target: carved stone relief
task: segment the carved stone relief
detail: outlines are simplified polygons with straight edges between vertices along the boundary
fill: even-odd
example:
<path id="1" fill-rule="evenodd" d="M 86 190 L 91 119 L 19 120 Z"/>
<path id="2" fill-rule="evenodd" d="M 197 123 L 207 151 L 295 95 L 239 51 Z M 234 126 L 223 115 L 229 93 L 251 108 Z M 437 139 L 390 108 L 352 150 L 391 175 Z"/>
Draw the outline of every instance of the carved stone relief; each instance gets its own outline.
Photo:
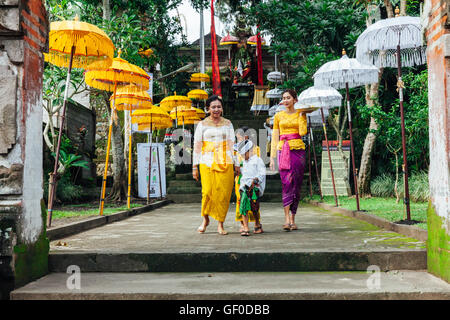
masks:
<path id="1" fill-rule="evenodd" d="M 17 76 L 12 71 L 9 66 L 0 65 L 0 87 L 0 126 L 2 133 L 0 136 L 0 155 L 8 154 L 9 151 L 16 142 L 17 125 L 16 122 L 16 103 L 17 81 Z"/>

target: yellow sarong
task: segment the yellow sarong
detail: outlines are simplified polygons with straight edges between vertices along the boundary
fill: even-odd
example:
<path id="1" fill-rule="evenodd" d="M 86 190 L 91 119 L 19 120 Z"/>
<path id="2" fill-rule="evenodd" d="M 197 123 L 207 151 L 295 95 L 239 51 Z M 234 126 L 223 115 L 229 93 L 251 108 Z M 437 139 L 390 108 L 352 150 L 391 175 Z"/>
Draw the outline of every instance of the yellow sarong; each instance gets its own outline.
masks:
<path id="1" fill-rule="evenodd" d="M 231 159 L 227 159 L 226 152 L 226 141 L 220 144 L 216 144 L 211 142 L 203 142 L 202 152 L 214 152 L 214 159 L 211 167 L 209 167 L 204 164 L 199 164 L 202 188 L 202 208 L 201 212 L 202 216 L 208 215 L 220 222 L 224 222 L 228 211 L 233 187 L 234 176 L 233 163 Z"/>

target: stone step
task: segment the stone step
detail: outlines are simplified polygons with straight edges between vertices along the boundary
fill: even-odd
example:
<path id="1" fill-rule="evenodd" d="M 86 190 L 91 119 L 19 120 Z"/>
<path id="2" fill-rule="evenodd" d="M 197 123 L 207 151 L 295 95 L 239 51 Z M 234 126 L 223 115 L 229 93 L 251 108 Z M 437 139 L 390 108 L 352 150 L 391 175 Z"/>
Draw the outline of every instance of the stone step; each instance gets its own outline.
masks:
<path id="1" fill-rule="evenodd" d="M 362 250 L 332 251 L 321 250 L 305 251 L 288 251 L 252 252 L 250 248 L 248 251 L 234 250 L 200 252 L 196 251 L 184 252 L 169 251 L 125 253 L 116 252 L 112 253 L 92 252 L 50 252 L 49 257 L 49 272 L 66 272 L 68 266 L 73 265 L 79 266 L 83 272 L 290 272 L 343 271 L 366 271 L 369 266 L 376 265 L 382 271 L 401 269 L 410 270 L 421 270 L 426 269 L 426 250 L 421 249 L 396 251 L 366 251 Z"/>
<path id="2" fill-rule="evenodd" d="M 84 273 L 81 268 L 79 288 L 70 290 L 67 285 L 69 275 L 65 273 L 52 273 L 12 292 L 10 296 L 12 300 L 55 300 L 78 299 L 82 300 L 99 299 L 120 299 L 173 300 L 177 299 L 188 300 L 213 300 L 217 299 L 228 300 L 262 300 L 266 299 L 277 300 L 290 300 L 333 299 L 346 300 L 350 299 L 375 300 L 389 300 L 410 299 L 427 300 L 450 300 L 450 284 L 424 271 L 412 271 L 398 270 L 376 274 L 376 278 L 368 279 L 375 276 L 364 272 L 337 272 L 329 273 L 317 272 L 307 273 L 271 272 L 235 273 L 99 273 Z M 166 317 L 179 318 L 180 308 L 172 308 L 165 311 Z M 224 308 L 216 306 L 212 314 L 226 314 Z"/>

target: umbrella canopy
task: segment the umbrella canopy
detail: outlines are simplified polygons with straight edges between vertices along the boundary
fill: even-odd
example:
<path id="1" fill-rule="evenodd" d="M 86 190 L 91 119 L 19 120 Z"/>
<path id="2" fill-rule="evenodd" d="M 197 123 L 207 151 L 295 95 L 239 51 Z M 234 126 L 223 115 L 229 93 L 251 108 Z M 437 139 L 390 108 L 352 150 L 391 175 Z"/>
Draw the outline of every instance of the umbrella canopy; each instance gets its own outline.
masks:
<path id="1" fill-rule="evenodd" d="M 210 80 L 210 78 L 207 74 L 203 73 L 193 73 L 189 81 L 192 82 L 209 82 Z"/>
<path id="2" fill-rule="evenodd" d="M 285 110 L 285 106 L 283 105 L 276 104 L 269 108 L 268 112 L 269 116 L 273 116 L 278 112 L 282 110 L 280 109 L 281 110 L 277 110 L 282 107 L 284 107 L 284 111 Z"/>
<path id="3" fill-rule="evenodd" d="M 193 108 L 196 110 L 197 116 L 201 119 L 202 119 L 206 117 L 206 115 L 205 111 L 199 108 Z"/>
<path id="4" fill-rule="evenodd" d="M 269 99 L 281 99 L 282 97 L 283 90 L 279 89 L 280 88 L 275 88 L 266 92 L 266 93 L 265 97 Z"/>
<path id="5" fill-rule="evenodd" d="M 160 103 L 160 107 L 166 110 L 170 110 L 174 108 L 174 107 L 185 106 L 189 107 L 192 105 L 192 101 L 188 97 L 180 95 L 176 95 L 176 91 L 173 96 L 169 96 L 163 99 Z"/>
<path id="6" fill-rule="evenodd" d="M 152 100 L 150 96 L 147 91 L 143 91 L 134 85 L 128 85 L 130 86 L 120 87 L 116 92 L 115 103 L 112 95 L 110 100 L 111 108 L 113 108 L 113 102 L 117 110 L 126 110 L 147 109 L 152 107 Z"/>
<path id="7" fill-rule="evenodd" d="M 277 83 L 281 83 L 283 80 L 285 76 L 285 74 L 278 71 L 272 71 L 274 72 L 270 72 L 267 76 L 267 80 L 271 82 Z"/>
<path id="8" fill-rule="evenodd" d="M 396 49 L 399 44 L 401 48 L 401 54 L 402 66 L 410 66 L 425 64 L 426 62 L 425 46 L 423 46 L 422 26 L 419 17 L 400 16 L 392 18 L 380 20 L 368 27 L 358 38 L 356 42 L 356 58 L 363 63 L 369 64 L 373 64 L 378 67 L 397 67 Z"/>
<path id="9" fill-rule="evenodd" d="M 342 95 L 335 89 L 331 87 L 311 87 L 301 92 L 298 98 L 298 103 L 308 105 L 313 105 L 318 107 L 327 108 L 337 107 L 341 105 Z"/>
<path id="10" fill-rule="evenodd" d="M 208 93 L 205 91 L 201 89 L 195 89 L 188 92 L 187 96 L 189 99 L 193 99 L 204 100 L 208 98 Z"/>
<path id="11" fill-rule="evenodd" d="M 153 50 L 149 48 L 150 49 L 142 50 L 144 49 L 140 49 L 138 52 L 139 55 L 149 57 L 152 55 L 153 55 L 154 51 Z"/>
<path id="12" fill-rule="evenodd" d="M 189 118 L 191 117 L 192 118 L 198 117 L 196 109 L 192 107 L 182 106 L 178 106 L 171 110 L 170 115 L 171 118 L 173 119 Z"/>
<path id="13" fill-rule="evenodd" d="M 138 123 L 138 130 L 141 131 L 159 130 L 164 129 L 171 128 L 173 124 L 172 121 L 173 120 L 161 120 L 157 122 L 153 122 L 151 126 L 147 123 Z"/>
<path id="14" fill-rule="evenodd" d="M 371 83 L 375 83 L 378 82 L 378 77 L 379 71 L 377 67 L 360 63 L 357 59 L 353 58 L 349 59 L 343 50 L 343 56 L 339 59 L 332 61 L 326 63 L 320 67 L 313 77 L 314 79 L 314 86 L 318 87 L 323 86 L 330 86 L 337 89 L 345 88 L 347 83 L 350 89 L 351 88 Z"/>
<path id="15" fill-rule="evenodd" d="M 112 42 L 105 32 L 100 29 L 96 26 L 88 23 L 79 21 L 77 16 L 74 20 L 70 20 L 51 22 L 49 36 L 49 53 L 44 53 L 45 61 L 49 62 L 57 66 L 64 67 L 69 67 L 70 59 L 72 48 L 74 48 L 72 67 L 85 69 L 89 66 L 99 68 L 106 68 L 111 65 L 115 48 Z"/>
<path id="16" fill-rule="evenodd" d="M 118 57 L 114 58 L 111 66 L 106 69 L 88 69 L 85 75 L 86 84 L 92 87 L 103 90 L 113 92 L 115 86 L 123 86 L 133 84 L 137 86 L 141 90 L 149 90 L 149 80 L 150 78 L 146 72 L 141 68 L 121 58 L 120 59 L 121 50 L 119 50 Z"/>
<path id="17" fill-rule="evenodd" d="M 257 45 L 257 35 L 255 35 L 248 38 L 247 43 L 248 44 L 253 45 Z M 261 45 L 265 45 L 266 43 L 265 39 L 261 37 Z"/>
<path id="18" fill-rule="evenodd" d="M 163 110 L 159 107 L 153 106 L 152 108 L 148 109 L 144 109 L 136 110 L 132 112 L 132 123 L 145 123 L 149 124 L 152 123 L 156 123 L 164 121 L 171 121 L 169 114 Z"/>
<path id="19" fill-rule="evenodd" d="M 229 45 L 238 44 L 239 42 L 239 38 L 236 37 L 231 35 L 228 32 L 227 36 L 223 37 L 220 42 L 220 45 Z"/>

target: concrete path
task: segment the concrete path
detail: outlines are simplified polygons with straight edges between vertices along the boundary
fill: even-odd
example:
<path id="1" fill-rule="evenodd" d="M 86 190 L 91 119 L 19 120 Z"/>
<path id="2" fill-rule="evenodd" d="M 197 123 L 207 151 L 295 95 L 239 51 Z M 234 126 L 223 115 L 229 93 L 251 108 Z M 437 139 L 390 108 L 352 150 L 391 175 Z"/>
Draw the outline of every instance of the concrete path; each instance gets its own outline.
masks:
<path id="1" fill-rule="evenodd" d="M 296 220 L 299 230 L 290 232 L 283 231 L 284 216 L 282 206 L 278 203 L 261 203 L 261 209 L 264 234 L 252 234 L 248 238 L 239 235 L 239 222 L 234 221 L 235 215 L 235 206 L 231 204 L 225 223 L 225 227 L 229 234 L 223 237 L 217 233 L 217 224 L 212 218 L 210 225 L 204 234 L 199 234 L 196 230 L 201 223 L 200 204 L 172 204 L 125 220 L 100 227 L 59 240 L 51 241 L 51 253 L 93 252 L 112 253 L 132 252 L 136 253 L 151 252 L 155 253 L 182 252 L 190 253 L 201 252 L 265 252 L 362 251 L 386 251 L 425 250 L 425 243 L 396 233 L 380 229 L 368 223 L 324 210 L 309 205 L 301 204 Z M 57 245 L 65 242 L 67 246 Z"/>
<path id="2" fill-rule="evenodd" d="M 265 233 L 242 238 L 239 233 L 239 223 L 234 221 L 234 204 L 230 208 L 225 225 L 229 234 L 223 237 L 217 233 L 217 223 L 212 220 L 205 234 L 199 234 L 196 230 L 201 223 L 200 204 L 173 204 L 130 218 L 52 242 L 49 263 L 51 274 L 12 292 L 11 299 L 275 299 L 450 299 L 450 285 L 426 272 L 426 256 L 425 243 L 388 231 L 382 230 L 368 223 L 307 205 L 302 204 L 297 216 L 298 231 L 286 232 L 282 230 L 283 210 L 279 203 L 262 203 L 262 221 Z M 66 283 L 72 275 L 67 273 L 67 267 L 79 266 L 81 289 L 69 290 Z M 382 271 L 375 274 L 366 271 L 372 268 Z"/>

